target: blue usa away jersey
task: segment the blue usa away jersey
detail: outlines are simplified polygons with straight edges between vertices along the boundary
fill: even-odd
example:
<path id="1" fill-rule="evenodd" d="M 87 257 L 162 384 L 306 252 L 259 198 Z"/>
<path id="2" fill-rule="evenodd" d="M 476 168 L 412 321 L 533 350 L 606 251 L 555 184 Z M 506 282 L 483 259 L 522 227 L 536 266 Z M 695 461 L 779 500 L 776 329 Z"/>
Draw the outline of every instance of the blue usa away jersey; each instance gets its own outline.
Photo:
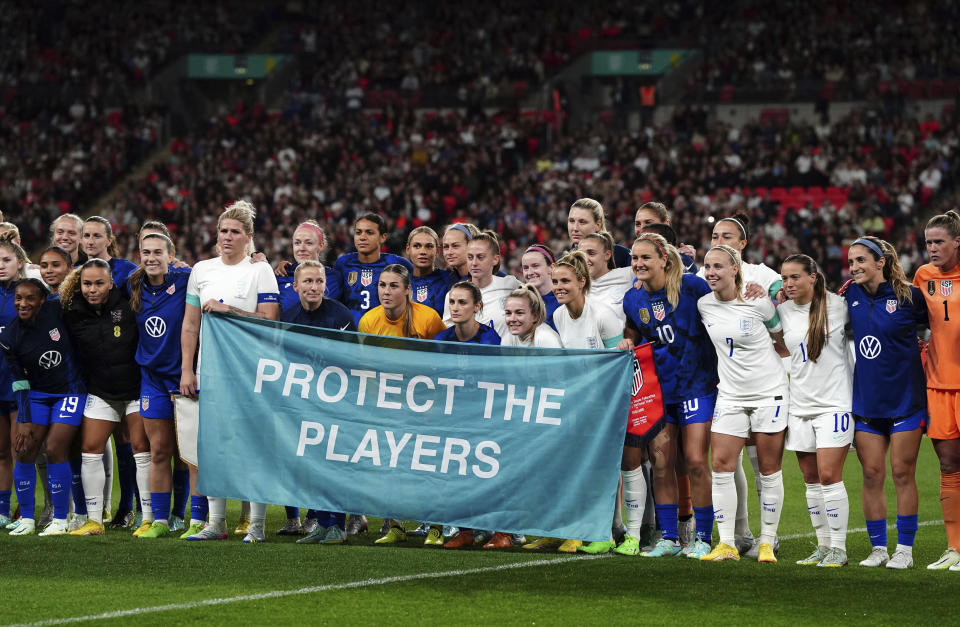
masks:
<path id="1" fill-rule="evenodd" d="M 304 309 L 299 300 L 292 306 L 283 310 L 280 321 L 315 327 L 351 331 L 357 331 L 357 326 L 350 311 L 340 302 L 332 299 L 324 298 L 317 309 L 311 311 Z"/>
<path id="2" fill-rule="evenodd" d="M 477 332 L 473 337 L 465 341 L 465 343 L 470 343 L 488 345 L 501 345 L 501 339 L 497 332 L 489 325 L 481 323 Z M 455 327 L 451 326 L 437 334 L 433 339 L 438 341 L 455 342 L 462 342 L 456 335 Z"/>
<path id="3" fill-rule="evenodd" d="M 183 270 L 168 273 L 163 284 L 158 286 L 151 286 L 145 276 L 141 291 L 141 307 L 136 316 L 139 333 L 139 342 L 135 360 L 170 389 L 178 388 L 181 372 L 181 350 L 180 339 L 190 272 Z"/>
<path id="4" fill-rule="evenodd" d="M 295 304 L 299 303 L 299 296 L 293 287 L 295 270 L 299 264 L 293 264 L 287 268 L 287 276 L 283 277 L 278 276 L 277 280 L 279 291 L 279 300 L 281 311 L 285 310 Z M 324 294 L 324 298 L 327 298 L 339 300 L 342 288 L 341 283 L 341 279 L 338 272 L 329 266 L 325 266 L 325 272 L 326 280 Z"/>
<path id="5" fill-rule="evenodd" d="M 448 270 L 435 269 L 431 274 L 421 277 L 411 276 L 412 301 L 432 307 L 441 317 L 444 312 L 444 299 L 449 289 L 452 285 L 451 281 L 452 275 Z"/>
<path id="6" fill-rule="evenodd" d="M 84 394 L 86 390 L 75 355 L 75 347 L 63 317 L 60 303 L 55 301 L 45 301 L 36 320 L 26 323 L 18 318 L 9 323 L 0 334 L 0 348 L 4 353 L 15 381 L 29 380 L 31 390 L 49 394 Z"/>
<path id="7" fill-rule="evenodd" d="M 627 325 L 636 329 L 644 340 L 652 344 L 655 365 L 665 403 L 679 403 L 691 398 L 706 396 L 715 390 L 718 380 L 715 350 L 701 320 L 696 302 L 711 291 L 705 280 L 690 274 L 683 274 L 677 310 L 669 303 L 665 289 L 650 293 L 643 289 L 632 288 L 624 295 L 623 310 L 627 317 Z"/>
<path id="8" fill-rule="evenodd" d="M 378 291 L 377 287 L 380 274 L 385 266 L 393 264 L 400 264 L 406 266 L 412 277 L 413 267 L 407 259 L 391 254 L 381 254 L 376 262 L 370 263 L 363 263 L 358 260 L 358 254 L 354 252 L 341 255 L 335 262 L 334 269 L 340 274 L 342 291 L 339 299 L 352 313 L 357 324 L 365 313 L 379 305 Z"/>
<path id="9" fill-rule="evenodd" d="M 16 281 L 10 281 L 5 285 L 0 283 L 0 332 L 17 318 L 16 310 L 14 306 L 14 285 Z M 9 366 L 6 360 L 0 360 L 0 401 L 14 401 L 14 395 L 12 389 L 13 377 Z"/>

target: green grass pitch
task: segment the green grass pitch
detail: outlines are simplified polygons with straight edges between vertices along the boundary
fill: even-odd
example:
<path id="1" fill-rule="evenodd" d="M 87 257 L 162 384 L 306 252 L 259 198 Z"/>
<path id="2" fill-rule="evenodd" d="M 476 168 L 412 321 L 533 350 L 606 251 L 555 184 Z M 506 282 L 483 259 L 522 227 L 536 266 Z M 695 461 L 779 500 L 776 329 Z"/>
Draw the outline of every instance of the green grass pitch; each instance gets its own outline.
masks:
<path id="1" fill-rule="evenodd" d="M 104 537 L 0 537 L 0 580 L 4 594 L 0 624 L 70 624 L 87 621 L 120 625 L 223 624 L 459 624 L 821 624 L 854 623 L 868 624 L 945 623 L 951 613 L 943 600 L 960 589 L 960 573 L 926 571 L 946 546 L 938 499 L 938 466 L 929 441 L 923 443 L 918 470 L 921 527 L 915 544 L 915 568 L 906 572 L 861 568 L 855 564 L 870 551 L 865 531 L 853 531 L 848 538 L 849 566 L 838 570 L 795 566 L 813 547 L 802 482 L 793 453 L 784 453 L 786 503 L 780 527 L 782 539 L 779 564 L 763 565 L 750 561 L 710 564 L 684 559 L 654 559 L 613 556 L 593 558 L 521 551 L 447 550 L 421 547 L 421 539 L 410 538 L 404 546 L 373 546 L 379 521 L 371 519 L 371 531 L 343 546 L 296 545 L 293 538 L 270 537 L 266 544 L 244 545 L 236 535 L 226 542 L 188 543 L 173 538 L 137 540 L 124 531 L 109 531 Z M 852 453 L 846 463 L 845 478 L 851 500 L 850 528 L 863 529 L 859 463 Z M 283 508 L 270 507 L 267 532 L 274 533 L 283 523 Z M 756 499 L 751 502 L 752 530 L 759 532 Z M 888 521 L 895 521 L 892 486 L 888 491 Z M 236 522 L 238 504 L 232 502 L 227 523 Z M 890 530 L 891 548 L 897 535 Z"/>

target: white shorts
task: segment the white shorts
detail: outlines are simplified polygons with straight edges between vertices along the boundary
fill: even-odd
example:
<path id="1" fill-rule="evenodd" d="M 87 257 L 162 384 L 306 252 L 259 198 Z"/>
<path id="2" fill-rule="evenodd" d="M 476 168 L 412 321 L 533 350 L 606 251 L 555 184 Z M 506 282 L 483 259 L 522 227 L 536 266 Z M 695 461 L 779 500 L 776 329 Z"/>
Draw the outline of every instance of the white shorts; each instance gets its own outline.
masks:
<path id="1" fill-rule="evenodd" d="M 744 438 L 748 438 L 751 432 L 758 433 L 775 433 L 782 432 L 787 426 L 787 405 L 783 404 L 760 407 L 724 406 L 719 403 L 715 406 L 711 428 L 712 432 Z"/>
<path id="2" fill-rule="evenodd" d="M 191 398 L 176 394 L 174 404 L 175 412 L 174 412 L 177 440 L 181 459 L 192 466 L 198 466 L 198 447 L 197 443 L 199 423 L 199 398 Z"/>
<path id="3" fill-rule="evenodd" d="M 801 416 L 790 415 L 788 421 L 788 429 L 785 445 L 786 450 L 813 453 L 818 449 L 847 447 L 852 443 L 854 434 L 854 419 L 851 411 L 838 411 L 812 416 Z"/>
<path id="4" fill-rule="evenodd" d="M 139 398 L 130 401 L 118 400 L 106 400 L 89 393 L 83 413 L 84 416 L 88 418 L 119 423 L 123 417 L 140 411 Z"/>

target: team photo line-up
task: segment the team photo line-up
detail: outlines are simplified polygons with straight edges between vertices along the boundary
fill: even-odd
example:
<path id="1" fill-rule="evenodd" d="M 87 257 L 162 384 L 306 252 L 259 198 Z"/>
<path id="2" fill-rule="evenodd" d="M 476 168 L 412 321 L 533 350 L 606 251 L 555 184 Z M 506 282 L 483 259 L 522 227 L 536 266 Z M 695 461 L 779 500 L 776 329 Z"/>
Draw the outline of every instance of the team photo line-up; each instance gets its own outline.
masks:
<path id="1" fill-rule="evenodd" d="M 439 234 L 427 226 L 410 231 L 404 256 L 381 252 L 388 235 L 383 218 L 368 213 L 355 219 L 353 251 L 326 268 L 320 261 L 327 242 L 321 224 L 308 219 L 292 237 L 292 261 L 279 261 L 275 271 L 253 247 L 255 208 L 244 200 L 229 205 L 218 218 L 216 256 L 189 267 L 178 259 L 166 225 L 147 221 L 139 232 L 140 266 L 119 257 L 109 220 L 64 214 L 51 225 L 52 242 L 34 265 L 21 247 L 16 225 L 0 223 L 0 345 L 5 357 L 0 370 L 0 519 L 10 536 L 102 535 L 107 524 L 146 539 L 178 533 L 186 541 L 226 540 L 226 499 L 196 493 L 198 467 L 184 462 L 178 451 L 179 412 L 196 411 L 200 328 L 206 312 L 216 312 L 368 334 L 508 346 L 628 350 L 649 342 L 663 401 L 663 419 L 643 436 L 626 433 L 621 462 L 621 494 L 612 513 L 610 539 L 590 542 L 423 524 L 410 531 L 399 521 L 385 518 L 377 544 L 404 542 L 413 534 L 433 546 L 534 549 L 723 561 L 748 556 L 776 563 L 784 486 L 781 472 L 784 449 L 795 451 L 818 548 L 797 564 L 844 567 L 850 504 L 841 474 L 851 446 L 862 466 L 862 506 L 872 547 L 861 567 L 912 568 L 912 547 L 918 526 L 917 457 L 925 431 L 940 461 L 940 495 L 948 547 L 930 569 L 960 571 L 960 356 L 958 350 L 960 215 L 953 211 L 929 219 L 923 232 L 929 259 L 909 282 L 890 243 L 865 235 L 848 245 L 849 281 L 833 294 L 814 258 L 791 254 L 778 271 L 742 259 L 750 237 L 749 217 L 740 214 L 715 221 L 711 247 L 699 260 L 693 247 L 677 242 L 665 205 L 650 202 L 637 209 L 633 247 L 620 246 L 606 231 L 601 203 L 583 197 L 568 210 L 569 251 L 561 254 L 535 243 L 521 255 L 522 281 L 500 271 L 501 246 L 495 233 L 457 222 Z M 368 527 L 364 515 L 300 509 L 289 505 L 280 535 L 302 536 L 298 543 L 340 544 Z M 250 544 L 265 541 L 265 503 L 243 503 L 236 533 Z M 744 451 L 754 470 L 761 511 L 759 536 L 749 528 Z M 888 457 L 896 493 L 896 548 L 888 552 L 885 487 Z M 119 474 L 120 508 L 112 513 L 113 472 Z M 36 520 L 38 474 L 47 506 Z M 116 468 L 107 442 L 115 438 Z M 19 507 L 11 512 L 12 489 Z"/>

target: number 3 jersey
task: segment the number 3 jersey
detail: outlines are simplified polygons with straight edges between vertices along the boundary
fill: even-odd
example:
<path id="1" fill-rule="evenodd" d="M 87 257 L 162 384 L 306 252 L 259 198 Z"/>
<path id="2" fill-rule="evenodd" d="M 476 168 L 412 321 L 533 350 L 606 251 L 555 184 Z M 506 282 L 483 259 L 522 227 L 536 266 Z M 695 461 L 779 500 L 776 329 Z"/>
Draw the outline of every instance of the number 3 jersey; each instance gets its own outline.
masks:
<path id="1" fill-rule="evenodd" d="M 635 329 L 644 341 L 652 343 L 654 361 L 663 396 L 663 402 L 669 404 L 680 403 L 688 399 L 706 396 L 713 393 L 717 384 L 717 358 L 697 309 L 698 299 L 712 292 L 704 279 L 686 273 L 682 278 L 679 299 L 675 310 L 668 300 L 665 289 L 649 292 L 642 288 L 639 282 L 625 293 L 622 305 L 627 327 Z"/>
<path id="2" fill-rule="evenodd" d="M 960 265 L 944 273 L 932 264 L 926 264 L 917 270 L 913 283 L 921 292 L 926 300 L 931 333 L 925 367 L 927 387 L 944 390 L 960 390 Z"/>
<path id="3" fill-rule="evenodd" d="M 826 295 L 827 315 L 827 337 L 816 362 L 810 359 L 808 338 L 810 303 L 799 305 L 790 300 L 779 305 L 778 310 L 784 333 L 784 341 L 790 353 L 790 416 L 811 417 L 834 412 L 850 412 L 852 405 L 852 363 L 847 335 L 845 329 L 849 321 L 846 304 L 843 298 L 828 291 Z"/>
<path id="4" fill-rule="evenodd" d="M 853 330 L 856 352 L 853 383 L 853 413 L 868 418 L 896 418 L 910 416 L 926 408 L 926 386 L 916 332 L 919 325 L 927 323 L 926 303 L 920 291 L 912 286 L 912 302 L 900 303 L 889 282 L 880 283 L 875 294 L 871 295 L 859 285 L 851 281 L 843 290 Z"/>
<path id="5" fill-rule="evenodd" d="M 780 331 L 782 327 L 775 307 L 768 298 L 745 300 L 720 301 L 711 293 L 700 298 L 697 304 L 703 322 L 716 351 L 719 377 L 718 403 L 743 407 L 759 407 L 776 405 L 787 401 L 787 376 L 781 359 L 774 349 L 770 333 Z"/>

